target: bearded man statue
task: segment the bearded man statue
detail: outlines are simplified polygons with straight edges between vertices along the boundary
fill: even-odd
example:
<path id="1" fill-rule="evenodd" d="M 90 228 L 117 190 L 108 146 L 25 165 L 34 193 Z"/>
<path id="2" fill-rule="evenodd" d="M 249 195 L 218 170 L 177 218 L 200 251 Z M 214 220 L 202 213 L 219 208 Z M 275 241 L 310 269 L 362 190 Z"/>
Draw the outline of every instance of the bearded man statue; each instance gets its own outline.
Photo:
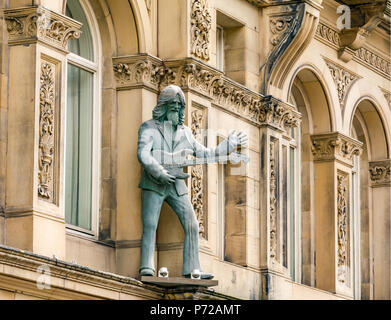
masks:
<path id="1" fill-rule="evenodd" d="M 171 85 L 162 90 L 159 96 L 157 105 L 153 111 L 153 119 L 143 123 L 139 129 L 138 142 L 138 158 L 143 168 L 141 179 L 139 186 L 142 190 L 142 216 L 143 230 L 141 250 L 141 259 L 139 272 L 141 276 L 154 276 L 156 271 L 154 264 L 154 254 L 156 234 L 161 208 L 164 201 L 172 208 L 178 217 L 183 228 L 185 237 L 184 242 L 182 275 L 188 279 L 195 270 L 201 271 L 201 279 L 213 279 L 213 274 L 202 272 L 199 257 L 199 224 L 188 195 L 188 191 L 184 179 L 180 179 L 173 175 L 153 156 L 154 152 L 178 153 L 185 151 L 186 155 L 190 153 L 197 158 L 229 155 L 237 146 L 245 146 L 247 142 L 247 136 L 242 133 L 232 132 L 227 140 L 223 141 L 216 149 L 207 148 L 198 142 L 193 135 L 191 129 L 184 125 L 186 104 L 184 94 L 180 87 Z"/>

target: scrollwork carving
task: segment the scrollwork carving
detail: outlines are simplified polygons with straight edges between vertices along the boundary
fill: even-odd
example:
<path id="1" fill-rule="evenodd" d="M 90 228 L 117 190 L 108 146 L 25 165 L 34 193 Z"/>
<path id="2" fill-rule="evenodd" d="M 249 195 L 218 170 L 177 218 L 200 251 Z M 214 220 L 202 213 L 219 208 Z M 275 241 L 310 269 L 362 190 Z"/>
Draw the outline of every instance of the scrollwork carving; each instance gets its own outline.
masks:
<path id="1" fill-rule="evenodd" d="M 34 42 L 37 40 L 53 46 L 66 52 L 69 39 L 78 39 L 81 34 L 80 30 L 81 24 L 67 17 L 51 11 L 42 7 L 29 7 L 31 8 L 12 9 L 8 9 L 4 12 L 7 25 L 7 30 L 9 34 L 9 44 L 14 45 Z"/>
<path id="2" fill-rule="evenodd" d="M 350 72 L 345 69 L 334 64 L 328 61 L 326 63 L 330 70 L 333 79 L 336 85 L 338 93 L 338 97 L 341 105 L 343 106 L 344 105 L 346 96 L 349 89 L 356 80 L 360 78 L 356 75 Z"/>
<path id="3" fill-rule="evenodd" d="M 286 34 L 290 31 L 292 24 L 296 17 L 296 12 L 285 15 L 272 16 L 270 19 L 270 27 L 272 34 L 271 40 L 270 41 L 273 47 L 273 48 L 280 44 Z"/>
<path id="4" fill-rule="evenodd" d="M 39 182 L 38 189 L 38 196 L 43 199 L 49 201 L 54 201 L 54 168 L 55 146 L 55 65 L 44 61 L 41 63 L 40 86 L 40 108 L 39 131 L 39 149 L 38 178 Z"/>
<path id="5" fill-rule="evenodd" d="M 210 32 L 212 24 L 212 19 L 209 11 L 208 6 L 207 0 L 191 0 L 191 15 L 190 19 L 191 23 L 191 53 L 197 57 L 203 59 L 207 61 L 210 59 Z"/>
<path id="6" fill-rule="evenodd" d="M 191 200 L 197 219 L 199 223 L 199 233 L 201 238 L 206 238 L 206 212 L 204 206 L 205 202 L 204 183 L 204 169 L 202 165 L 198 165 L 191 168 Z M 191 129 L 194 136 L 200 143 L 203 143 L 202 138 L 202 134 L 204 114 L 201 110 L 194 110 L 191 115 L 192 119 L 191 125 Z"/>
<path id="7" fill-rule="evenodd" d="M 114 59 L 114 72 L 119 88 L 130 86 L 137 86 L 141 82 L 156 89 L 164 87 L 171 84 L 177 85 L 183 88 L 188 88 L 211 99 L 214 103 L 219 105 L 230 111 L 247 119 L 257 125 L 269 125 L 281 130 L 299 126 L 301 116 L 292 105 L 283 102 L 270 96 L 265 97 L 246 88 L 225 77 L 221 72 L 217 71 L 202 63 L 193 59 L 164 62 L 150 56 L 133 56 L 125 59 L 118 58 Z"/>
<path id="8" fill-rule="evenodd" d="M 348 275 L 348 269 L 350 264 L 349 249 L 350 244 L 349 237 L 349 209 L 348 205 L 349 197 L 349 185 L 348 174 L 338 172 L 337 177 L 337 209 L 338 213 L 337 218 L 337 237 L 338 235 L 337 251 L 338 281 L 347 286 L 349 282 Z"/>
<path id="9" fill-rule="evenodd" d="M 277 189 L 277 179 L 276 156 L 276 147 L 277 145 L 275 141 L 271 141 L 270 146 L 270 158 L 269 163 L 270 169 L 269 167 L 270 173 L 270 229 L 269 233 L 270 243 L 270 249 L 269 254 L 271 259 L 277 259 Z"/>
<path id="10" fill-rule="evenodd" d="M 369 174 L 371 182 L 373 187 L 390 186 L 391 186 L 391 160 L 386 160 L 384 161 L 370 162 Z"/>
<path id="11" fill-rule="evenodd" d="M 315 161 L 332 161 L 336 160 L 341 161 L 350 166 L 353 164 L 353 156 L 361 154 L 362 148 L 362 143 L 358 141 L 343 135 L 339 133 L 330 133 L 332 134 L 317 135 L 311 136 L 312 142 L 312 152 Z"/>

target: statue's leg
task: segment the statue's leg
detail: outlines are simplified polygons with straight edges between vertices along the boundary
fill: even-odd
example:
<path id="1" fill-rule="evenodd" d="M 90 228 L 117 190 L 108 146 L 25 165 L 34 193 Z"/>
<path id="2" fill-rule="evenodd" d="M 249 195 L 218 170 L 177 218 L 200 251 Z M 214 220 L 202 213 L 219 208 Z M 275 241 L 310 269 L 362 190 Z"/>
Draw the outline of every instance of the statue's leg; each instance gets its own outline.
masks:
<path id="1" fill-rule="evenodd" d="M 181 223 L 184 230 L 185 238 L 184 242 L 183 259 L 183 264 L 182 275 L 190 275 L 193 270 L 197 269 L 201 270 L 200 266 L 199 257 L 198 243 L 199 239 L 199 225 L 192 205 L 187 195 L 179 196 L 175 193 L 171 192 L 166 201 L 176 213 Z"/>
<path id="2" fill-rule="evenodd" d="M 156 231 L 159 219 L 162 204 L 165 197 L 153 191 L 143 190 L 142 193 L 142 213 L 143 231 L 141 249 L 141 261 L 139 270 L 141 275 L 154 275 L 155 271 L 154 260 L 155 243 L 156 235 Z"/>

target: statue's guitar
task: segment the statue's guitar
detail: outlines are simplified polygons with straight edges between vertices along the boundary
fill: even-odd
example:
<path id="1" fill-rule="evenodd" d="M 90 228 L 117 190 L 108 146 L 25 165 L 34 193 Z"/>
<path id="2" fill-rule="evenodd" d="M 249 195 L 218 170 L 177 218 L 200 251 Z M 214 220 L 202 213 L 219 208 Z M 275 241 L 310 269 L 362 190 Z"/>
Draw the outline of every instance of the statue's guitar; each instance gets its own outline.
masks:
<path id="1" fill-rule="evenodd" d="M 241 162 L 247 163 L 250 161 L 249 157 L 243 154 L 236 152 L 232 152 L 231 154 L 224 156 L 215 156 L 200 158 L 194 158 L 188 159 L 188 156 L 193 154 L 193 150 L 184 150 L 174 153 L 170 153 L 160 150 L 152 150 L 152 156 L 167 170 L 169 174 L 179 179 L 185 179 L 189 178 L 189 174 L 183 173 L 183 168 L 191 166 L 213 163 L 225 163 L 229 161 L 234 164 Z"/>

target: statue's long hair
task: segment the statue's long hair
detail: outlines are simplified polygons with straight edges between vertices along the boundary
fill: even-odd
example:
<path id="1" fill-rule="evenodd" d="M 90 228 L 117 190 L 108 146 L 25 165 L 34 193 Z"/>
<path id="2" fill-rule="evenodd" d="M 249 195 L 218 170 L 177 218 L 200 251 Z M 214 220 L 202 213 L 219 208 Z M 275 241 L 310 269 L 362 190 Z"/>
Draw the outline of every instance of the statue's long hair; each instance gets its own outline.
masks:
<path id="1" fill-rule="evenodd" d="M 174 100 L 176 96 L 179 96 L 181 107 L 179 113 L 179 125 L 183 125 L 185 120 L 185 110 L 186 106 L 185 97 L 183 92 L 181 88 L 175 85 L 171 85 L 164 88 L 159 96 L 157 104 L 153 111 L 153 119 L 162 122 L 166 120 L 167 113 L 168 111 L 167 104 Z"/>

